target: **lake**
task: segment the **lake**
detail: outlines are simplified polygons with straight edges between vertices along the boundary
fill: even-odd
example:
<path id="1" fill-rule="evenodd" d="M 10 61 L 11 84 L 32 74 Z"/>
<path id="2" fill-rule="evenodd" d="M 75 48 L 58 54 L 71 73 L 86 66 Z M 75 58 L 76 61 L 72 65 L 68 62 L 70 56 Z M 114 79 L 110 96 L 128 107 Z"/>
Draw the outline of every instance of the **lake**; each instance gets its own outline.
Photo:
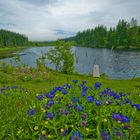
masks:
<path id="1" fill-rule="evenodd" d="M 75 64 L 75 69 L 78 73 L 83 74 L 92 74 L 93 72 L 93 66 L 94 64 L 98 64 L 100 67 L 100 72 L 101 74 L 104 73 L 106 74 L 113 79 L 126 79 L 136 77 L 140 77 L 140 51 L 121 51 L 105 49 L 90 48 L 82 47 L 73 47 L 72 50 L 74 55 L 75 61 L 74 66 Z M 20 53 L 25 54 L 20 56 L 20 64 L 19 62 L 15 62 L 15 58 L 10 58 L 0 59 L 0 61 L 10 63 L 15 66 L 25 64 L 32 67 L 36 67 L 36 59 L 37 59 L 45 52 L 46 52 L 51 48 L 49 47 L 32 47 L 34 48 L 29 48 L 21 51 L 23 52 Z M 49 61 L 46 61 L 46 66 L 55 69 L 55 67 L 54 65 L 49 63 Z"/>

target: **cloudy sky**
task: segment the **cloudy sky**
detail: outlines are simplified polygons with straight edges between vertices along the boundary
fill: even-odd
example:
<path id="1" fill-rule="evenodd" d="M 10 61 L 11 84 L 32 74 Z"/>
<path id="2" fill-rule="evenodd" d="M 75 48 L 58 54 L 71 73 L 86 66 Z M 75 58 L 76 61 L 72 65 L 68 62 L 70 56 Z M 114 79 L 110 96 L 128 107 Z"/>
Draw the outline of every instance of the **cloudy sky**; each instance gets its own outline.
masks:
<path id="1" fill-rule="evenodd" d="M 89 28 L 93 28 L 99 24 L 103 24 L 108 27 L 116 25 L 119 19 L 124 19 L 128 21 L 133 17 L 137 19 L 140 24 L 140 0 L 0 0 L 0 28 L 18 32 L 24 34 L 26 34 L 29 38 L 29 40 L 35 40 L 39 41 L 50 40 L 54 40 L 59 38 L 63 38 L 73 36 L 79 31 Z"/>

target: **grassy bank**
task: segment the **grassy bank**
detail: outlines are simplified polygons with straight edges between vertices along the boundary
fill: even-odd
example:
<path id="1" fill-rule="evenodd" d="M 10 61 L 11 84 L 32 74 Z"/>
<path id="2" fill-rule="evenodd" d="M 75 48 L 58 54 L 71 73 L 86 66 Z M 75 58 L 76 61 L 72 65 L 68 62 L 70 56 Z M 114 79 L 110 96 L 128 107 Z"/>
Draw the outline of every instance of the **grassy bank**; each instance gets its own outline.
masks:
<path id="1" fill-rule="evenodd" d="M 18 54 L 15 53 L 18 53 L 22 50 L 27 48 L 29 47 L 9 47 L 5 48 L 0 48 L 0 58 L 3 58 L 12 57 Z"/>
<path id="2" fill-rule="evenodd" d="M 26 68 L 14 68 L 9 65 L 3 64 L 0 67 L 0 109 L 1 107 L 0 116 L 0 139 L 6 140 L 25 139 L 51 139 L 66 140 L 78 137 L 79 139 L 90 140 L 99 139 L 97 140 L 103 139 L 102 135 L 106 135 L 115 139 L 131 139 L 135 140 L 140 138 L 139 128 L 140 120 L 140 113 L 133 105 L 133 107 L 128 103 L 125 102 L 126 97 L 136 104 L 140 104 L 140 78 L 135 79 L 131 80 L 113 80 L 106 77 L 96 78 L 91 77 L 93 76 L 77 75 L 68 75 L 49 70 L 45 68 L 33 69 L 25 67 Z M 106 96 L 99 96 L 99 93 L 106 93 L 103 91 L 107 88 L 111 88 L 118 96 L 120 92 L 125 94 L 125 96 L 119 96 L 123 100 L 119 100 L 117 96 L 116 99 L 112 96 L 104 97 Z M 129 117 L 130 121 L 123 122 L 119 117 L 116 122 L 112 117 L 112 113 L 121 113 L 126 116 Z M 51 98 L 54 102 L 52 105 L 49 98 L 45 96 L 45 93 L 52 93 L 56 96 Z M 94 100 L 87 101 L 87 96 L 94 96 Z M 82 119 L 80 116 L 86 114 L 88 118 Z M 66 106 L 67 103 L 71 104 L 74 108 L 70 108 Z M 81 93 L 87 94 L 85 96 L 81 96 Z M 63 90 L 62 86 L 66 86 Z M 98 101 L 102 101 L 98 105 Z M 66 85 L 68 83 L 72 86 Z M 65 111 L 67 111 L 67 115 L 66 116 Z M 128 127 L 125 130 L 124 127 Z M 72 81 L 76 79 L 77 81 Z M 54 112 L 54 114 L 50 113 Z"/>

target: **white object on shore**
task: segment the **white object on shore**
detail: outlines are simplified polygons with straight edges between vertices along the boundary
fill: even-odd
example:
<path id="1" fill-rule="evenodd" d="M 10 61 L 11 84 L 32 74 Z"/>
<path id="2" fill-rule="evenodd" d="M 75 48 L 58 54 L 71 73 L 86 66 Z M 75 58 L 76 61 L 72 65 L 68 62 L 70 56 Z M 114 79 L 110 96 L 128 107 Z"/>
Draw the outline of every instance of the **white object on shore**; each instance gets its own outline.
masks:
<path id="1" fill-rule="evenodd" d="M 99 69 L 99 65 L 94 65 L 93 70 L 93 77 L 95 77 L 99 78 L 100 76 Z"/>

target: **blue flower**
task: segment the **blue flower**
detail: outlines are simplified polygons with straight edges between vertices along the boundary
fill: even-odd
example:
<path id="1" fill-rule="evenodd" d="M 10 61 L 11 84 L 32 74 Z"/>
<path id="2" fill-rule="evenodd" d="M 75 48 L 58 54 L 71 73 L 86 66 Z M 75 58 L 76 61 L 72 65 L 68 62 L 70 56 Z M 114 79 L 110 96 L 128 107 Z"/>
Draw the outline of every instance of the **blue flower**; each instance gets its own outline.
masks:
<path id="1" fill-rule="evenodd" d="M 75 105 L 74 107 L 78 112 L 82 112 L 84 110 L 84 106 L 80 105 Z"/>
<path id="2" fill-rule="evenodd" d="M 69 108 L 72 108 L 74 106 L 72 104 L 68 104 L 67 102 L 66 106 Z"/>
<path id="3" fill-rule="evenodd" d="M 120 122 L 130 122 L 130 119 L 128 117 L 124 116 L 123 115 L 119 113 L 116 113 L 112 115 L 112 117 L 115 121 Z"/>
<path id="4" fill-rule="evenodd" d="M 85 93 L 88 89 L 88 87 L 84 86 L 82 88 L 83 93 L 84 91 Z"/>
<path id="5" fill-rule="evenodd" d="M 102 130 L 101 133 L 102 140 L 111 140 L 111 137 L 109 132 L 104 130 Z"/>
<path id="6" fill-rule="evenodd" d="M 73 80 L 74 85 L 75 84 L 78 83 L 78 80 Z"/>
<path id="7" fill-rule="evenodd" d="M 68 91 L 64 89 L 62 90 L 62 94 L 65 94 L 63 95 L 68 94 Z"/>
<path id="8" fill-rule="evenodd" d="M 44 96 L 41 94 L 40 94 L 35 97 L 39 100 L 43 100 Z"/>
<path id="9" fill-rule="evenodd" d="M 88 96 L 87 99 L 88 102 L 90 103 L 94 101 L 94 97 L 92 96 Z"/>
<path id="10" fill-rule="evenodd" d="M 98 107 L 99 106 L 102 104 L 102 101 L 100 100 L 96 100 L 95 103 Z"/>
<path id="11" fill-rule="evenodd" d="M 97 82 L 94 84 L 94 88 L 99 90 L 101 87 L 101 83 L 100 82 Z"/>
<path id="12" fill-rule="evenodd" d="M 79 132 L 77 131 L 76 130 L 70 138 L 70 140 L 81 140 L 82 138 L 82 134 Z"/>
<path id="13" fill-rule="evenodd" d="M 75 97 L 73 97 L 72 101 L 73 103 L 77 103 L 79 100 L 79 98 Z"/>
<path id="14" fill-rule="evenodd" d="M 55 94 L 51 93 L 45 93 L 44 96 L 46 96 L 48 98 L 53 99 L 55 96 Z"/>
<path id="15" fill-rule="evenodd" d="M 52 120 L 54 118 L 55 114 L 54 112 L 50 112 L 52 113 L 47 113 L 45 118 L 48 119 Z"/>
<path id="16" fill-rule="evenodd" d="M 35 114 L 36 110 L 35 108 L 30 108 L 27 112 L 29 116 L 33 116 Z"/>
<path id="17" fill-rule="evenodd" d="M 88 96 L 87 95 L 87 93 L 83 91 L 80 93 L 82 97 Z"/>
<path id="18" fill-rule="evenodd" d="M 119 94 L 121 97 L 127 95 L 121 92 Z"/>
<path id="19" fill-rule="evenodd" d="M 50 108 L 54 103 L 54 101 L 53 100 L 49 100 L 47 103 L 47 104 Z"/>
<path id="20" fill-rule="evenodd" d="M 68 130 L 64 129 L 65 130 L 61 132 L 61 134 L 62 136 L 66 136 L 68 134 Z"/>
<path id="21" fill-rule="evenodd" d="M 70 84 L 66 84 L 65 83 L 64 88 L 69 89 L 71 88 L 71 85 Z"/>
<path id="22" fill-rule="evenodd" d="M 133 108 L 134 106 L 139 112 L 140 110 L 140 105 L 138 104 L 132 104 Z"/>

